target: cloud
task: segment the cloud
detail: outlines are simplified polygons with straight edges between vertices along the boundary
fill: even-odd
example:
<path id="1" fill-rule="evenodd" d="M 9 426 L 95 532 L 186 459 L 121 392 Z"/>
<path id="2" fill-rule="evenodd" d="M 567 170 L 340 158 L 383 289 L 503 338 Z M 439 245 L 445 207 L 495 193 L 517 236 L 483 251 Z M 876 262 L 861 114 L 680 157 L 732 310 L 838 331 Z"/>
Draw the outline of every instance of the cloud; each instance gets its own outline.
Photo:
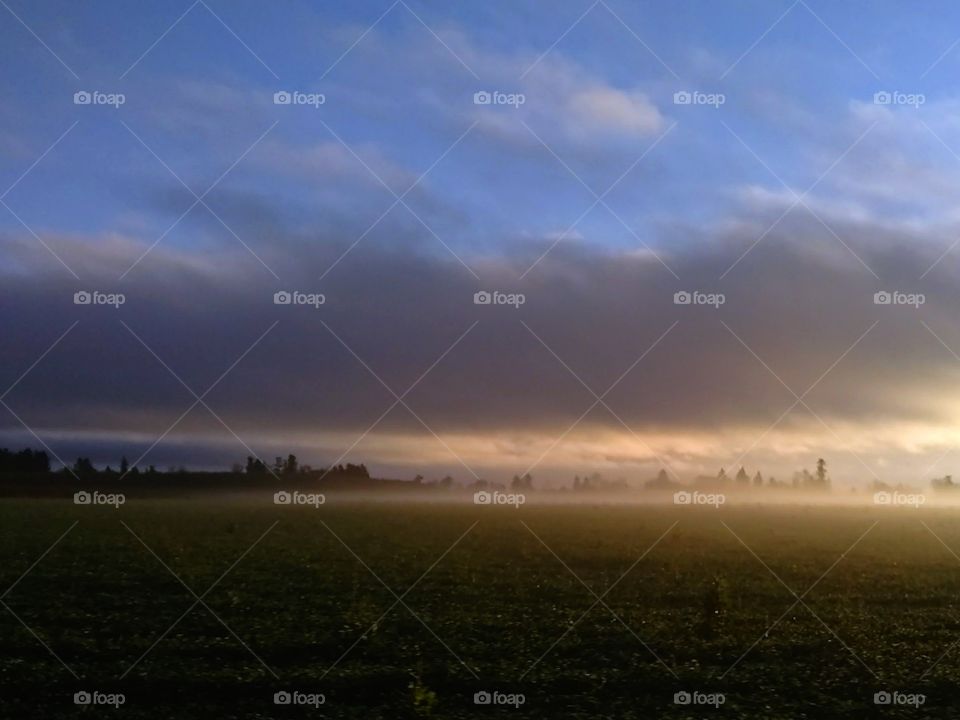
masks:
<path id="1" fill-rule="evenodd" d="M 576 93 L 567 100 L 567 111 L 576 119 L 577 127 L 586 132 L 598 132 L 611 131 L 630 136 L 635 135 L 644 136 L 661 132 L 664 126 L 664 119 L 658 109 L 645 94 L 638 92 L 626 93 L 611 87 L 593 87 Z"/>
<path id="2" fill-rule="evenodd" d="M 664 129 L 666 122 L 652 97 L 652 90 L 665 91 L 664 87 L 637 86 L 619 87 L 557 48 L 544 58 L 532 50 L 496 51 L 479 46 L 472 38 L 449 27 L 441 31 L 446 43 L 479 77 L 466 72 L 444 47 L 416 33 L 368 38 L 353 60 L 364 67 L 375 65 L 383 91 L 374 98 L 367 91 L 357 95 L 372 106 L 381 106 L 387 98 L 397 97 L 391 106 L 413 112 L 418 105 L 461 128 L 476 120 L 480 134 L 512 153 L 516 147 L 535 147 L 538 143 L 524 127 L 526 122 L 561 152 L 610 151 L 637 137 L 654 137 Z M 474 94 L 478 92 L 497 92 L 524 97 L 520 104 L 475 105 Z M 432 82 L 428 88 L 410 81 L 411 76 L 419 78 L 428 72 Z"/>
<path id="3" fill-rule="evenodd" d="M 0 373 L 12 382 L 75 320 L 80 323 L 6 398 L 43 437 L 83 429 L 122 440 L 128 432 L 159 436 L 194 399 L 122 325 L 121 319 L 197 393 L 201 393 L 240 357 L 244 358 L 206 398 L 214 410 L 259 453 L 290 441 L 312 462 L 329 461 L 384 413 L 399 396 L 429 369 L 404 402 L 383 418 L 357 452 L 392 469 L 413 463 L 415 443 L 432 445 L 423 462 L 442 463 L 450 451 L 434 444 L 420 420 L 486 469 L 533 460 L 572 424 L 580 423 L 546 464 L 596 462 L 633 471 L 658 462 L 637 437 L 691 469 L 715 464 L 725 439 L 731 448 L 750 449 L 764 457 L 818 447 L 876 447 L 876 438 L 900 443 L 884 451 L 905 454 L 944 442 L 943 430 L 959 420 L 951 392 L 959 363 L 921 323 L 921 319 L 951 347 L 960 348 L 953 312 L 958 259 L 951 255 L 921 281 L 939 249 L 887 231 L 887 242 L 874 243 L 879 227 L 828 216 L 849 246 L 882 277 L 878 282 L 809 214 L 791 214 L 725 277 L 719 277 L 756 239 L 753 222 L 731 223 L 727 232 L 665 256 L 681 279 L 672 278 L 651 255 L 559 244 L 521 282 L 518 277 L 550 244 L 545 240 L 514 247 L 512 254 L 469 257 L 479 282 L 443 251 L 393 249 L 380 243 L 361 244 L 321 283 L 318 276 L 342 251 L 348 228 L 326 237 L 288 237 L 261 247 L 281 277 L 280 284 L 261 271 L 239 246 L 228 245 L 205 257 L 160 244 L 123 283 L 116 278 L 146 247 L 132 238 L 49 237 L 48 242 L 82 278 L 79 284 L 29 238 L 3 237 L 4 254 L 17 258 L 16 269 L 4 269 L 0 316 L 11 337 L 21 338 L 0 361 Z M 209 447 L 223 448 L 230 435 L 199 407 L 171 435 L 171 443 L 209 437 Z M 72 292 L 87 287 L 127 293 L 120 310 L 72 305 Z M 278 288 L 326 294 L 320 309 L 273 305 Z M 527 301 L 519 308 L 473 304 L 478 289 L 523 292 Z M 878 289 L 925 293 L 921 309 L 874 305 Z M 811 385 L 805 401 L 821 420 L 847 434 L 840 443 L 801 405 L 765 437 L 762 433 Z M 674 304 L 675 291 L 724 292 L 721 308 Z M 599 395 L 615 384 L 603 404 L 581 417 Z M 5 432 L 23 432 L 14 417 L 5 418 Z M 276 328 L 246 356 L 245 351 L 276 321 Z M 881 428 L 909 428 L 898 442 Z M 234 457 L 248 452 L 235 443 Z"/>

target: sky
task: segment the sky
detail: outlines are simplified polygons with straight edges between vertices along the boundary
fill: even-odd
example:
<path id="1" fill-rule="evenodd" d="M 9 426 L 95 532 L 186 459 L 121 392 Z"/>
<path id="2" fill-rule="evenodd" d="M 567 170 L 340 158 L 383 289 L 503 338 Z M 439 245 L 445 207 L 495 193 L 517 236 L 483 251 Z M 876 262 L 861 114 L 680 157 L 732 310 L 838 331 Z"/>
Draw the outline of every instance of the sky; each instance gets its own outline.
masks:
<path id="1" fill-rule="evenodd" d="M 958 274 L 960 147 L 960 10 L 955 4 L 851 1 L 629 2 L 230 2 L 88 3 L 3 1 L 0 8 L 0 329 L 0 445 L 42 447 L 68 465 L 81 453 L 99 463 L 224 468 L 251 455 L 295 454 L 311 465 L 363 461 L 378 475 L 502 479 L 529 471 L 544 484 L 568 483 L 576 472 L 639 483 L 663 468 L 681 480 L 742 466 L 784 479 L 824 456 L 836 483 L 914 482 L 952 473 L 960 456 Z"/>

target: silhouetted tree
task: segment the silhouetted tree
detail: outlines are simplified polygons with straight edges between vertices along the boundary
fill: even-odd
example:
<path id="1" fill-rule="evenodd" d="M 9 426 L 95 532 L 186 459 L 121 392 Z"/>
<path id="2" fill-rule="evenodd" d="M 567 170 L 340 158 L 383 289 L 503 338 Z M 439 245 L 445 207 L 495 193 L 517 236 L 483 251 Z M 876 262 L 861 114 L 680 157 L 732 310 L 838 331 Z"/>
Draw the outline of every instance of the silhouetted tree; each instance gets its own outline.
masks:
<path id="1" fill-rule="evenodd" d="M 934 489 L 943 490 L 952 490 L 958 486 L 953 481 L 951 475 L 947 475 L 942 478 L 935 478 L 931 481 L 931 485 Z"/>
<path id="2" fill-rule="evenodd" d="M 805 468 L 803 470 L 794 474 L 793 481 L 794 487 L 802 486 L 807 488 L 816 486 L 818 484 L 814 476 Z"/>
<path id="3" fill-rule="evenodd" d="M 824 488 L 827 485 L 828 481 L 826 466 L 826 461 L 822 458 L 817 460 L 816 472 L 817 484 Z"/>
<path id="4" fill-rule="evenodd" d="M 79 457 L 73 467 L 73 473 L 78 477 L 82 479 L 86 479 L 96 475 L 96 470 L 89 458 Z"/>
<path id="5" fill-rule="evenodd" d="M 267 470 L 266 466 L 259 458 L 255 458 L 249 455 L 246 460 L 246 473 L 252 475 L 261 475 L 266 474 Z"/>
<path id="6" fill-rule="evenodd" d="M 742 465 L 735 477 L 737 483 L 740 484 L 748 485 L 750 481 L 748 476 L 743 466 Z"/>
<path id="7" fill-rule="evenodd" d="M 50 461 L 46 452 L 27 449 L 14 453 L 6 449 L 0 449 L 0 473 L 50 473 Z"/>
<path id="8" fill-rule="evenodd" d="M 528 472 L 522 476 L 514 475 L 511 481 L 510 488 L 516 490 L 528 490 L 532 489 L 532 477 Z"/>
<path id="9" fill-rule="evenodd" d="M 755 487 L 763 487 L 763 479 L 759 470 L 754 477 L 753 483 Z"/>

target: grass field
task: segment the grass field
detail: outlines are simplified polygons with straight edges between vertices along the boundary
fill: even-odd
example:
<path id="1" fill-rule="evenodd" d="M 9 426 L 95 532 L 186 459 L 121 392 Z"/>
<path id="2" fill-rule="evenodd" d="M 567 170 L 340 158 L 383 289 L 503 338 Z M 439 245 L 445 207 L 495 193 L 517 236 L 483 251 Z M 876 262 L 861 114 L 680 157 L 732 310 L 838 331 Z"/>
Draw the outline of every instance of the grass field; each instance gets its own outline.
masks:
<path id="1" fill-rule="evenodd" d="M 117 510 L 45 500 L 5 501 L 0 508 L 0 594 L 9 611 L 0 606 L 0 697 L 6 717 L 75 717 L 87 711 L 146 718 L 327 716 L 339 718 L 468 717 L 660 718 L 957 717 L 960 640 L 960 562 L 941 541 L 960 554 L 960 527 L 954 510 L 805 507 L 527 506 L 517 509 L 422 503 L 357 503 L 331 499 L 318 509 L 280 506 L 248 500 L 131 502 Z M 74 706 L 73 693 L 82 690 L 125 694 L 122 708 Z M 323 693 L 321 708 L 275 706 L 274 692 Z M 522 693 L 520 707 L 474 705 L 475 692 Z M 874 705 L 874 692 L 924 693 L 924 705 Z M 679 691 L 724 694 L 722 707 L 674 704 Z M 72 525 L 72 529 L 30 570 L 31 566 Z"/>

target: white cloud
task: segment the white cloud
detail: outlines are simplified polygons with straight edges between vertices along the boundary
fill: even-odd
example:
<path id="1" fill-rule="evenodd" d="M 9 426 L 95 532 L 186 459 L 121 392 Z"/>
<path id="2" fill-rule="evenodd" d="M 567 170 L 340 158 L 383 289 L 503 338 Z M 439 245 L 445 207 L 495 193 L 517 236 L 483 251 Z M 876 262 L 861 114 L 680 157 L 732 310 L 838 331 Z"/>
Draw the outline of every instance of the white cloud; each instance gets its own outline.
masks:
<path id="1" fill-rule="evenodd" d="M 568 111 L 583 130 L 594 131 L 611 131 L 629 135 L 650 135 L 661 131 L 665 121 L 658 109 L 643 92 L 626 92 L 607 86 L 597 85 L 572 94 L 567 100 Z"/>

